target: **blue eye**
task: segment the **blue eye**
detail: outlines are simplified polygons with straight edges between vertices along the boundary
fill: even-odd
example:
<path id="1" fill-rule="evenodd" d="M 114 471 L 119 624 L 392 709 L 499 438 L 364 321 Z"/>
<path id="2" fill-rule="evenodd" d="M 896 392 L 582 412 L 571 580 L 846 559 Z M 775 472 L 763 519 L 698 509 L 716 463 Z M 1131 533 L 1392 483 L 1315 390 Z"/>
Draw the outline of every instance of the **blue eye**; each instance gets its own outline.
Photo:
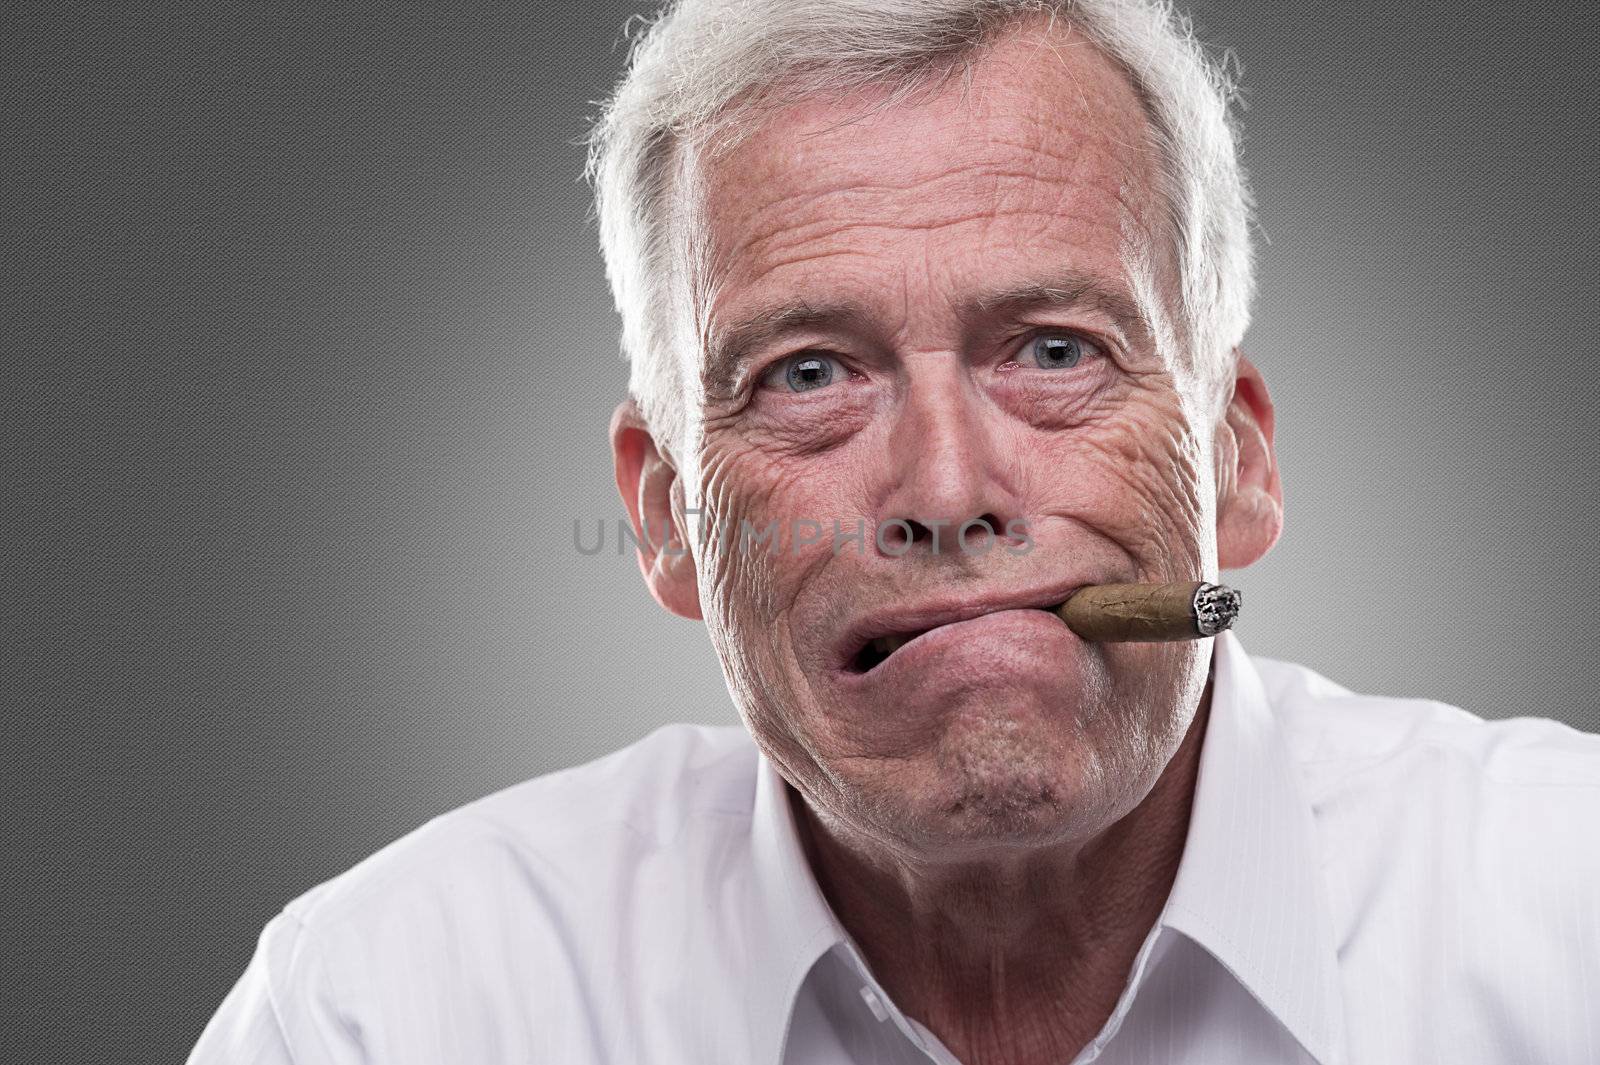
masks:
<path id="1" fill-rule="evenodd" d="M 785 387 L 792 392 L 804 392 L 826 387 L 843 375 L 842 367 L 833 359 L 824 355 L 807 353 L 793 356 L 778 363 L 764 376 L 762 383 L 770 387 Z"/>
<path id="2" fill-rule="evenodd" d="M 1064 334 L 1050 334 L 1036 337 L 1028 343 L 1027 352 L 1029 360 L 1039 367 L 1045 369 L 1069 368 L 1078 364 L 1085 352 L 1085 342 L 1077 337 Z"/>

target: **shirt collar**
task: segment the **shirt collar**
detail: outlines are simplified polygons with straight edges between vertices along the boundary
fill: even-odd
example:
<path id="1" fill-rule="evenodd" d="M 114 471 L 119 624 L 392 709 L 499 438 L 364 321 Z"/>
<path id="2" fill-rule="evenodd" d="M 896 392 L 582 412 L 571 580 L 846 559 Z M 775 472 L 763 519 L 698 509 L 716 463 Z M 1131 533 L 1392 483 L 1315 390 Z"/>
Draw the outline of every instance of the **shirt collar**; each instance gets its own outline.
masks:
<path id="1" fill-rule="evenodd" d="M 1293 760 L 1260 678 L 1231 629 L 1214 640 L 1212 701 L 1184 853 L 1159 923 L 1178 930 L 1208 951 L 1323 1065 L 1343 1060 L 1345 1044 L 1335 943 L 1310 802 L 1297 779 Z"/>
<path id="2" fill-rule="evenodd" d="M 1255 668 L 1230 629 L 1214 639 L 1212 700 L 1183 857 L 1157 927 L 1180 931 L 1209 953 L 1323 1065 L 1343 1061 L 1344 1042 L 1334 938 L 1315 845 L 1315 828 L 1309 803 L 1295 778 L 1292 759 Z M 753 963 L 772 978 L 757 977 L 750 986 L 754 1063 L 780 1065 L 795 998 L 818 958 L 836 944 L 853 942 L 823 897 L 802 849 L 785 781 L 763 753 L 758 756 L 751 840 L 755 890 L 749 940 Z"/>
<path id="3" fill-rule="evenodd" d="M 750 1060 L 758 1065 L 781 1065 L 793 1007 L 800 987 L 820 956 L 838 942 L 848 942 L 848 934 L 827 903 L 804 854 L 788 793 L 789 787 L 765 754 L 758 751 L 751 838 L 754 897 L 750 932 L 752 981 L 748 989 L 752 1011 L 753 1056 Z"/>

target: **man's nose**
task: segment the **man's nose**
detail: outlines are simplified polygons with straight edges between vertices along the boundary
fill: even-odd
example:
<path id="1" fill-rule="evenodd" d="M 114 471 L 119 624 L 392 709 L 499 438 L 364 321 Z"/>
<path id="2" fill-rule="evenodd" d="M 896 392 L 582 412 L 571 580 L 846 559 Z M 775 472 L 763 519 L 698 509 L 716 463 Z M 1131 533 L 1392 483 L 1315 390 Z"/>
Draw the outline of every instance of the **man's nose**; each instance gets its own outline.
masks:
<path id="1" fill-rule="evenodd" d="M 879 552 L 898 557 L 913 553 L 979 553 L 1019 539 L 1020 529 L 1015 523 L 1024 519 L 1018 495 L 1019 459 L 1006 448 L 1005 414 L 983 395 L 964 360 L 954 355 L 922 356 L 912 368 L 891 432 L 887 473 L 892 485 L 879 516 Z"/>

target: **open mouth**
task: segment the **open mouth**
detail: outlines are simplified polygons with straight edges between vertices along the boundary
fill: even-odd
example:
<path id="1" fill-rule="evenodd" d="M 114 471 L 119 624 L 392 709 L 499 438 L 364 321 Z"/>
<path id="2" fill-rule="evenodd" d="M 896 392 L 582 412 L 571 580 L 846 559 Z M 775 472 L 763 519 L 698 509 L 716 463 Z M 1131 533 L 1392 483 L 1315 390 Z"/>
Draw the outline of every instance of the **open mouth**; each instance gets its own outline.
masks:
<path id="1" fill-rule="evenodd" d="M 849 672 L 860 674 L 868 673 L 880 665 L 903 646 L 931 629 L 922 629 L 877 637 L 864 644 L 850 660 L 847 668 Z"/>

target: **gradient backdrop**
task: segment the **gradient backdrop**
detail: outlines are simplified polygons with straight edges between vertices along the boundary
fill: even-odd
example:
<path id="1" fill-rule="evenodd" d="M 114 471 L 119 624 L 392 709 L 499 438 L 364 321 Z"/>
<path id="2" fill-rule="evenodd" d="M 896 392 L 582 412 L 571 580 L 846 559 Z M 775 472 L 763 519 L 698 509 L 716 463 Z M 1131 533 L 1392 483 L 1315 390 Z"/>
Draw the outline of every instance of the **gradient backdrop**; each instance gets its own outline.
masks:
<path id="1" fill-rule="evenodd" d="M 100 4 L 47 2 L 0 13 L 0 121 L 4 121 L 0 563 L 4 574 L 0 791 L 5 821 L 3 1060 L 147 1063 L 182 1059 L 280 905 L 435 814 L 524 778 L 606 753 L 671 720 L 737 721 L 703 630 L 655 608 L 628 557 L 618 557 L 606 424 L 625 381 L 577 144 L 625 56 L 618 32 L 644 4 L 506 5 Z M 1250 651 L 1303 661 L 1355 689 L 1445 699 L 1489 718 L 1541 714 L 1596 731 L 1597 492 L 1596 19 L 1592 6 L 1209 3 L 1191 7 L 1205 40 L 1235 50 L 1248 85 L 1245 152 L 1260 200 L 1261 294 L 1248 344 L 1275 394 L 1289 527 L 1270 560 L 1235 579 L 1248 595 L 1239 634 Z M 591 558 L 574 551 L 573 519 L 607 522 L 607 550 Z"/>

